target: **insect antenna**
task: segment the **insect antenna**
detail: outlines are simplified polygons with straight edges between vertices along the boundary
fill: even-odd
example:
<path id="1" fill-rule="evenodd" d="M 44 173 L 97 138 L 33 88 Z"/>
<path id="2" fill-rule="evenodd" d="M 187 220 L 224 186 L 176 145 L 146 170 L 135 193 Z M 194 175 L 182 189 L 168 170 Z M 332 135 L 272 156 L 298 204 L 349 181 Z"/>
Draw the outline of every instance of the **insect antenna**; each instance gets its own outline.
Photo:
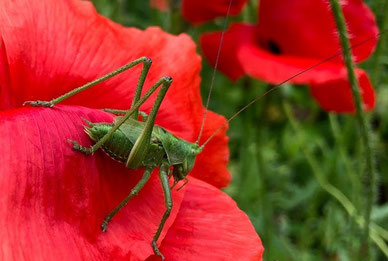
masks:
<path id="1" fill-rule="evenodd" d="M 222 32 L 221 34 L 219 46 L 217 52 L 215 63 L 213 70 L 209 91 L 207 98 L 206 104 L 199 133 L 197 139 L 195 143 L 198 144 L 202 135 L 208 110 L 209 105 L 212 92 L 214 86 L 215 78 L 222 47 L 223 42 L 226 29 L 228 22 L 229 15 L 233 0 L 230 0 L 229 3 L 225 19 L 224 20 Z"/>
<path id="2" fill-rule="evenodd" d="M 216 134 L 230 122 L 240 114 L 248 108 L 255 103 L 260 100 L 268 94 L 272 92 L 280 87 L 284 84 L 293 79 L 307 72 L 312 69 L 321 65 L 341 55 L 342 55 L 342 51 L 340 51 L 316 63 L 305 69 L 285 80 L 275 85 L 268 90 L 264 93 L 258 96 L 251 101 L 230 117 L 226 122 L 219 126 L 201 146 L 202 148 L 215 137 Z M 367 38 L 349 47 L 349 51 L 357 48 L 370 41 L 380 37 L 382 35 L 388 32 L 388 30 L 383 30 L 385 31 L 382 31 L 377 34 Z"/>

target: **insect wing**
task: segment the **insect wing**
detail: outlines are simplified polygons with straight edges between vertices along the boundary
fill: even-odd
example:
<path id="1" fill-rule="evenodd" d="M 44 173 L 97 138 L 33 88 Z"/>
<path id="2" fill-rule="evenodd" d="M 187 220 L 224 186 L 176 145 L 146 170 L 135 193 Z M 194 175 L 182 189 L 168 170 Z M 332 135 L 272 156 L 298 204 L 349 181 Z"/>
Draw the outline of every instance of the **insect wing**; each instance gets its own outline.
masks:
<path id="1" fill-rule="evenodd" d="M 119 127 L 119 130 L 123 132 L 123 133 L 131 142 L 131 143 L 135 144 L 136 141 L 139 137 L 144 127 L 144 123 L 142 122 L 137 121 L 133 119 L 129 118 Z M 122 117 L 120 116 L 114 118 L 114 123 L 117 123 Z"/>

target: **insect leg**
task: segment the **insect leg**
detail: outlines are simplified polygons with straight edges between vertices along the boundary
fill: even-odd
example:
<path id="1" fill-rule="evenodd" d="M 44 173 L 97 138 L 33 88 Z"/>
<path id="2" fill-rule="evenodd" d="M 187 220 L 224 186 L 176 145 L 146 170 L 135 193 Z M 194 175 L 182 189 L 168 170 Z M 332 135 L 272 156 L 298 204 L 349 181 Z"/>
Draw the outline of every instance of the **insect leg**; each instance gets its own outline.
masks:
<path id="1" fill-rule="evenodd" d="M 172 77 L 165 77 L 165 80 L 158 94 L 150 113 L 147 118 L 145 125 L 140 135 L 136 141 L 129 155 L 127 160 L 126 165 L 129 168 L 135 169 L 141 166 L 143 160 L 146 158 L 148 149 L 150 145 L 150 142 L 154 124 L 157 113 L 165 95 L 172 82 Z"/>
<path id="2" fill-rule="evenodd" d="M 142 119 L 140 119 L 144 122 L 146 122 L 148 119 L 149 115 L 144 112 L 140 111 L 139 110 L 139 114 L 140 114 Z"/>
<path id="3" fill-rule="evenodd" d="M 172 77 L 163 77 L 158 81 L 139 99 L 137 103 L 128 110 L 125 115 L 121 117 L 109 131 L 97 142 L 93 146 L 89 147 L 84 147 L 79 144 L 75 141 L 71 140 L 68 141 L 73 144 L 73 149 L 77 150 L 86 154 L 94 153 L 97 149 L 101 147 L 122 124 L 134 113 L 138 110 L 141 105 L 156 91 L 156 89 L 162 85 L 163 92 L 159 91 L 165 94 L 165 93 L 172 82 Z"/>
<path id="4" fill-rule="evenodd" d="M 97 84 L 102 82 L 119 74 L 143 62 L 143 68 L 140 76 L 135 94 L 134 100 L 136 100 L 136 102 L 133 101 L 132 104 L 135 104 L 139 98 L 135 98 L 141 94 L 136 94 L 141 91 L 143 85 L 147 74 L 152 62 L 150 58 L 144 57 L 135 60 L 111 72 L 104 75 L 97 79 L 77 88 L 73 89 L 73 90 L 62 95 L 50 101 L 27 101 L 22 104 L 24 105 L 29 104 L 32 106 L 53 107 L 53 106 L 70 97 Z"/>
<path id="5" fill-rule="evenodd" d="M 108 108 L 104 109 L 103 110 L 103 111 L 111 113 L 115 115 L 125 115 L 127 111 L 127 110 L 111 109 L 106 109 Z"/>
<path id="6" fill-rule="evenodd" d="M 159 250 L 157 246 L 157 241 L 167 220 L 170 215 L 172 208 L 173 205 L 169 183 L 168 172 L 170 166 L 167 164 L 162 164 L 160 168 L 159 175 L 160 180 L 163 188 L 166 210 L 164 214 L 156 232 L 153 238 L 152 245 L 154 252 L 157 256 L 161 257 L 162 260 L 164 260 L 164 257 Z"/>
<path id="7" fill-rule="evenodd" d="M 143 86 L 150 67 L 152 63 L 152 60 L 148 58 L 147 57 L 147 62 L 145 62 L 140 76 L 138 82 L 134 96 L 133 100 L 132 101 L 131 108 L 135 106 L 135 104 L 139 101 Z M 131 117 L 136 120 L 138 117 L 139 112 L 139 108 L 137 108 Z"/>
<path id="8" fill-rule="evenodd" d="M 128 110 L 124 110 L 114 109 L 105 108 L 104 110 L 103 108 L 103 111 L 114 114 L 115 115 L 120 116 L 125 115 Z M 142 111 L 139 111 L 139 115 L 143 116 L 142 117 L 142 121 L 145 122 L 148 116 L 148 114 Z"/>
<path id="9" fill-rule="evenodd" d="M 134 196 L 138 194 L 138 193 L 148 181 L 152 172 L 153 168 L 149 167 L 147 167 L 144 171 L 143 175 L 139 182 L 132 189 L 129 195 L 113 210 L 106 216 L 102 224 L 101 223 L 101 228 L 103 232 L 107 231 L 107 227 L 109 222 L 116 213 L 127 204 L 128 201 Z"/>
<path id="10" fill-rule="evenodd" d="M 108 108 L 104 109 L 103 110 L 103 111 L 111 113 L 118 116 L 122 116 L 126 114 L 127 110 L 111 109 L 106 109 Z M 141 115 L 141 120 L 142 122 L 146 122 L 148 118 L 148 114 L 144 112 L 140 111 L 139 110 L 138 114 Z"/>

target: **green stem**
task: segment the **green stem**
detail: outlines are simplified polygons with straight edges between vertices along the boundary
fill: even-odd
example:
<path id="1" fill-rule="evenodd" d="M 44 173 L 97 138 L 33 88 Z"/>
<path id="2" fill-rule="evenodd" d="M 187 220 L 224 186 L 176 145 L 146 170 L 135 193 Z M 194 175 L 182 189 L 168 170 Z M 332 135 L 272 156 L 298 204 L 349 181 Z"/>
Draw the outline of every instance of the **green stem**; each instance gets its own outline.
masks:
<path id="1" fill-rule="evenodd" d="M 366 260 L 370 260 L 370 249 L 369 230 L 370 218 L 372 209 L 375 199 L 376 190 L 375 186 L 376 182 L 376 176 L 370 138 L 368 131 L 368 125 L 365 114 L 362 107 L 363 105 L 358 82 L 354 69 L 348 36 L 346 25 L 342 10 L 338 0 L 330 0 L 330 4 L 338 30 L 343 54 L 348 74 L 348 78 L 351 84 L 351 88 L 354 102 L 356 107 L 356 114 L 358 122 L 366 160 L 366 168 L 364 176 L 365 203 L 364 206 L 364 217 L 365 221 L 364 232 L 365 246 L 362 246 L 361 254 Z"/>
<path id="2" fill-rule="evenodd" d="M 373 62 L 372 67 L 373 68 L 371 78 L 373 83 L 376 88 L 378 88 L 379 83 L 381 75 L 381 68 L 382 70 L 381 62 L 381 58 L 385 52 L 387 44 L 387 39 L 388 39 L 385 35 L 381 35 L 378 42 L 376 50 L 374 54 L 374 58 Z M 380 24 L 380 32 L 385 32 L 388 28 L 388 14 L 388 2 L 386 1 L 380 1 L 378 6 L 383 10 L 382 14 L 379 16 L 381 17 Z"/>

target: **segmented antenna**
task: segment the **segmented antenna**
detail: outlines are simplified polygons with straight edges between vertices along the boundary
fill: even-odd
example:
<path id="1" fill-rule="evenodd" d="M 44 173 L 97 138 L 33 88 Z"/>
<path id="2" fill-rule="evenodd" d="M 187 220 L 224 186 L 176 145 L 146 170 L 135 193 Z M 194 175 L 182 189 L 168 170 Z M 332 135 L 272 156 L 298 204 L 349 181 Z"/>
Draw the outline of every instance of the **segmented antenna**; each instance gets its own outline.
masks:
<path id="1" fill-rule="evenodd" d="M 209 92 L 204 113 L 202 120 L 201 127 L 199 132 L 198 137 L 195 143 L 198 144 L 202 135 L 206 118 L 210 101 L 210 99 L 215 80 L 216 73 L 220 56 L 222 46 L 226 29 L 227 23 L 228 25 L 228 20 L 233 0 L 230 0 L 225 19 L 224 20 L 223 28 L 217 53 L 215 64 L 213 70 L 210 86 Z"/>
<path id="2" fill-rule="evenodd" d="M 268 94 L 272 92 L 280 87 L 284 84 L 291 80 L 308 71 L 335 58 L 343 54 L 341 50 L 333 55 L 328 57 L 309 67 L 303 70 L 289 78 L 274 86 L 264 93 L 255 98 L 229 118 L 226 122 L 216 129 L 213 133 L 200 147 L 204 147 L 211 139 L 213 139 L 215 135 L 231 121 L 241 113 Z M 350 47 L 349 50 L 352 50 L 368 42 L 377 38 L 383 34 L 388 33 L 388 29 L 379 33 L 359 42 Z"/>

